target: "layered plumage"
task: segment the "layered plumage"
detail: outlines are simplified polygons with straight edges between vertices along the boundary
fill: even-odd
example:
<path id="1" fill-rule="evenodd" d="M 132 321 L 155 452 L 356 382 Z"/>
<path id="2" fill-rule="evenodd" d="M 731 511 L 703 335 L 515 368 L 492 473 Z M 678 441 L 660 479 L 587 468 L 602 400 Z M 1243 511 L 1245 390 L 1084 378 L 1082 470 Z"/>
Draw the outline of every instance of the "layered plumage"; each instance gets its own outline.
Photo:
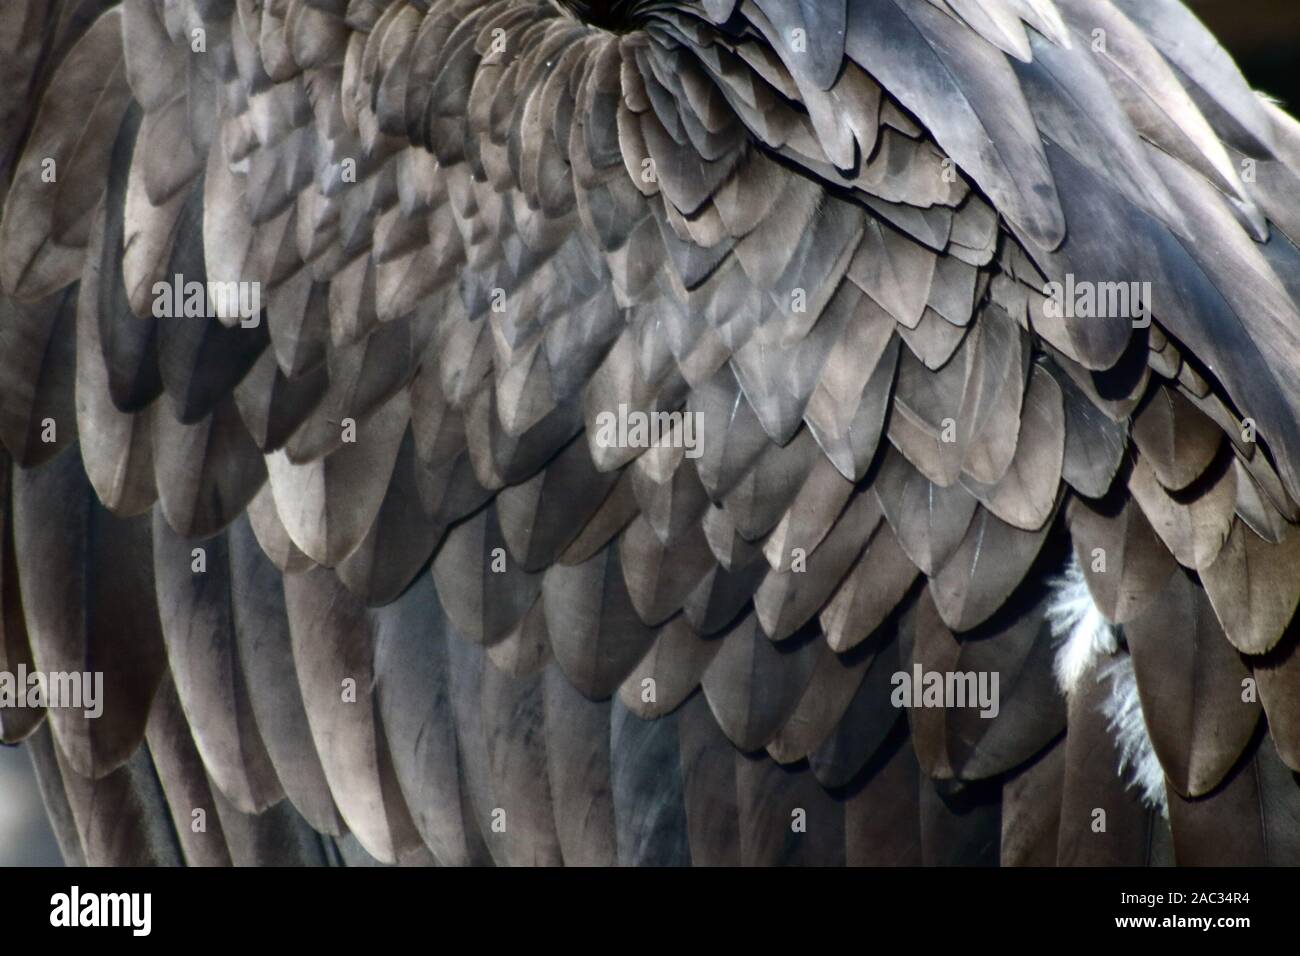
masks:
<path id="1" fill-rule="evenodd" d="M 66 857 L 93 863 L 983 863 L 1294 862 L 1300 859 L 1300 655 L 1291 619 L 1300 597 L 1300 125 L 1249 90 L 1229 58 L 1177 0 L 732 0 L 554 4 L 538 0 L 17 0 L 0 11 L 8 100 L 0 133 L 0 438 L 7 453 L 0 666 L 105 672 L 105 715 L 0 710 L 4 740 L 30 739 Z M 899 709 L 894 676 L 914 668 L 999 676 L 996 716 L 961 707 Z M 1075 559 L 1075 619 L 1117 630 L 1057 657 L 1049 578 Z M 183 283 L 240 283 L 257 308 L 166 316 Z M 687 413 L 656 447 L 602 439 L 603 416 Z M 1131 784 L 1121 715 L 1163 772 L 1168 811 Z"/>

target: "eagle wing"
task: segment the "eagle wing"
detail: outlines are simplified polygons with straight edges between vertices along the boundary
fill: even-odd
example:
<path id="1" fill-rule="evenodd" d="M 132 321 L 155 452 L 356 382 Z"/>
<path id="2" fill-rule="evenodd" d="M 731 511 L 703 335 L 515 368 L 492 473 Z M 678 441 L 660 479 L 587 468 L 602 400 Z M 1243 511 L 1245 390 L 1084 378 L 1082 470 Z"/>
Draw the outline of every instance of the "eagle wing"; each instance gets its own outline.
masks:
<path id="1" fill-rule="evenodd" d="M 67 708 L 0 709 L 4 741 L 28 738 L 66 858 L 93 863 L 1013 863 L 1280 862 L 1300 855 L 1300 660 L 1290 619 L 1300 598 L 1300 124 L 1250 90 L 1228 56 L 1178 0 L 723 0 L 603 3 L 496 0 L 14 0 L 0 12 L 8 100 L 0 105 L 0 438 L 6 451 L 0 671 L 101 672 L 103 715 Z M 897 706 L 900 675 L 997 675 L 993 708 Z"/>

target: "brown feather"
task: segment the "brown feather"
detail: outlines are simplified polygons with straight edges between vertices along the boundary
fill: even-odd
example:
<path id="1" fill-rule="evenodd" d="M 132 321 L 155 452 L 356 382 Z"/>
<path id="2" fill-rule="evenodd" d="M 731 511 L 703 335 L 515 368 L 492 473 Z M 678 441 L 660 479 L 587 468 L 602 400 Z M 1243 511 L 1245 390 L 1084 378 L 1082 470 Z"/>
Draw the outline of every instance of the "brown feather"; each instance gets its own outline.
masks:
<path id="1" fill-rule="evenodd" d="M 1107 620 L 1118 624 L 1127 623 L 1143 611 L 1154 596 L 1160 592 L 1177 566 L 1177 562 L 1157 536 L 1137 505 L 1131 501 L 1124 502 L 1117 515 L 1110 513 L 1114 506 L 1095 506 L 1076 498 L 1071 500 L 1066 513 L 1075 553 L 1093 601 Z"/>
<path id="2" fill-rule="evenodd" d="M 1151 396 L 1133 419 L 1132 436 L 1144 459 L 1151 466 L 1162 485 L 1172 491 L 1182 490 L 1198 478 L 1213 461 L 1224 438 L 1215 424 L 1203 415 L 1176 389 L 1163 387 L 1153 391 Z"/>
<path id="3" fill-rule="evenodd" d="M 39 469 L 16 471 L 14 482 L 14 539 L 27 631 L 36 665 L 45 672 L 103 672 L 102 701 L 109 720 L 86 718 L 84 709 L 57 708 L 50 714 L 57 742 L 71 769 L 84 778 L 100 778 L 124 766 L 141 742 L 155 689 L 166 665 L 153 582 L 148 516 L 117 519 L 100 507 L 85 477 L 77 451 L 71 449 Z"/>
<path id="4" fill-rule="evenodd" d="M 1227 539 L 1234 515 L 1236 494 L 1236 471 L 1228 460 L 1222 459 L 1197 487 L 1176 499 L 1160 485 L 1153 468 L 1141 457 L 1137 457 L 1129 479 L 1129 489 L 1159 537 L 1183 566 L 1200 570 L 1212 563 Z"/>
<path id="5" fill-rule="evenodd" d="M 1247 747 L 1259 722 L 1260 706 L 1254 695 L 1246 693 L 1248 671 L 1241 657 L 1225 637 L 1204 592 L 1185 573 L 1177 572 L 1144 613 L 1129 622 L 1125 630 L 1132 656 L 1139 694 L 1155 752 L 1173 789 L 1186 796 L 1201 797 L 1220 784 Z"/>
<path id="6" fill-rule="evenodd" d="M 1041 549 L 1051 525 L 1050 520 L 1035 532 L 1023 532 L 1003 522 L 983 507 L 978 509 L 961 543 L 935 577 L 931 578 L 929 588 L 944 621 L 958 632 L 968 630 L 987 620 L 1010 596 L 1023 579 Z"/>
<path id="7" fill-rule="evenodd" d="M 1036 367 L 1032 372 L 1028 390 L 1024 398 L 1016 451 L 1007 469 L 997 483 L 990 486 L 965 477 L 961 482 L 987 509 L 1012 526 L 1027 531 L 1037 530 L 1053 515 L 1061 481 L 1064 452 L 1065 420 L 1060 390 L 1054 379 L 1043 369 Z"/>
<path id="8" fill-rule="evenodd" d="M 1234 521 L 1228 538 L 1215 560 L 1202 571 L 1202 582 L 1227 637 L 1237 649 L 1247 654 L 1263 654 L 1272 649 L 1281 638 L 1300 601 L 1300 533 L 1291 530 L 1280 544 L 1274 546 L 1262 540 L 1241 521 Z"/>

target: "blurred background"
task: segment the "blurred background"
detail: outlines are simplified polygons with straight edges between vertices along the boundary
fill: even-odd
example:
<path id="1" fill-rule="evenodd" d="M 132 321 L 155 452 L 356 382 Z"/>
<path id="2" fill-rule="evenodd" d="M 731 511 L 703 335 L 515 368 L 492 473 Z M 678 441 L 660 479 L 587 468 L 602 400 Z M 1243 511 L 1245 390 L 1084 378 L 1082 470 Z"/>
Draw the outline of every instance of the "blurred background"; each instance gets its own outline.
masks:
<path id="1" fill-rule="evenodd" d="M 62 861 L 58 847 L 46 816 L 27 752 L 22 748 L 0 746 L 0 866 L 62 866 Z"/>
<path id="2" fill-rule="evenodd" d="M 1187 0 L 1192 8 L 1212 29 L 1238 61 L 1251 84 L 1287 104 L 1293 113 L 1300 113 L 1300 0 Z M 61 857 L 46 818 L 27 754 L 23 749 L 0 746 L 0 866 L 61 865 Z"/>

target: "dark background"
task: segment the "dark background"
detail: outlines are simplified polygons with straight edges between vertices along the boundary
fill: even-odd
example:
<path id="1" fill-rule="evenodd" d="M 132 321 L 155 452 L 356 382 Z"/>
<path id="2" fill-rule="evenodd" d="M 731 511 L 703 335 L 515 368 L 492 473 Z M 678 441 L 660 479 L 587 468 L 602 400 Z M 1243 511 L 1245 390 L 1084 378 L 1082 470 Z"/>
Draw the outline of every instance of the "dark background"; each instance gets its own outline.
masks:
<path id="1" fill-rule="evenodd" d="M 1300 0 L 1191 0 L 1190 5 L 1235 56 L 1244 73 L 1255 87 L 1272 95 L 1285 103 L 1293 114 L 1300 113 Z"/>
<path id="2" fill-rule="evenodd" d="M 1237 59 L 1251 84 L 1284 102 L 1293 113 L 1300 113 L 1300 0 L 1190 0 L 1190 4 Z M 58 865 L 60 855 L 44 815 L 26 752 L 19 749 L 0 747 L 0 865 Z"/>

